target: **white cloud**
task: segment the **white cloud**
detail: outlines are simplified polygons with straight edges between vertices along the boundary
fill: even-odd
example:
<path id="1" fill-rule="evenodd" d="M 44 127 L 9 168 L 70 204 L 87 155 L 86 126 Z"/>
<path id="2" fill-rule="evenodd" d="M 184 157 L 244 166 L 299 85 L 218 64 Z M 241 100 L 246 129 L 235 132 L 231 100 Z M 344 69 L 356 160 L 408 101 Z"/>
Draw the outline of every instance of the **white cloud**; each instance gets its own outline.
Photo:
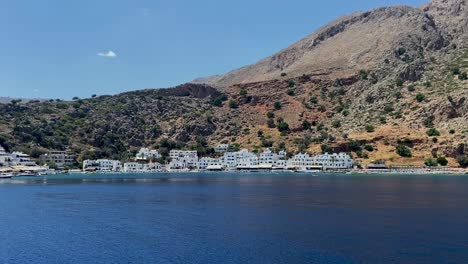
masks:
<path id="1" fill-rule="evenodd" d="M 103 57 L 112 58 L 116 58 L 117 56 L 118 55 L 114 52 L 110 50 L 106 52 L 103 52 L 99 53 L 96 55 Z"/>

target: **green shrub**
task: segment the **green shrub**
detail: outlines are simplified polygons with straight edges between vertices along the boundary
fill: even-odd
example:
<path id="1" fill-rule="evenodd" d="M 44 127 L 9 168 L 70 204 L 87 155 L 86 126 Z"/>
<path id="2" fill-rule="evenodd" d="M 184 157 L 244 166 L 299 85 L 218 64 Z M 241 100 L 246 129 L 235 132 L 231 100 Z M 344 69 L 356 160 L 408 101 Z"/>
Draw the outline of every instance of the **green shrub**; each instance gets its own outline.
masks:
<path id="1" fill-rule="evenodd" d="M 237 101 L 233 100 L 230 100 L 229 103 L 229 107 L 233 109 L 234 109 L 238 108 L 238 104 Z"/>
<path id="2" fill-rule="evenodd" d="M 318 100 L 316 96 L 311 96 L 309 100 L 310 103 L 313 104 L 317 104 L 318 102 Z"/>
<path id="3" fill-rule="evenodd" d="M 275 116 L 276 115 L 272 112 L 268 112 L 267 114 L 267 118 L 274 118 Z"/>
<path id="4" fill-rule="evenodd" d="M 460 73 L 460 68 L 458 67 L 453 67 L 451 70 L 452 74 L 455 75 L 459 75 Z"/>
<path id="5" fill-rule="evenodd" d="M 257 136 L 259 137 L 263 137 L 264 133 L 262 130 L 258 130 L 260 131 L 257 131 Z"/>
<path id="6" fill-rule="evenodd" d="M 436 129 L 435 128 L 431 128 L 427 130 L 426 133 L 428 136 L 432 137 L 436 136 L 440 136 L 440 132 Z"/>
<path id="7" fill-rule="evenodd" d="M 352 140 L 347 143 L 347 145 L 348 149 L 355 152 L 357 151 L 361 151 L 361 146 L 359 142 L 355 140 Z"/>
<path id="8" fill-rule="evenodd" d="M 457 77 L 461 80 L 468 80 L 468 73 L 466 72 L 462 72 L 464 73 L 462 73 Z"/>
<path id="9" fill-rule="evenodd" d="M 455 134 L 455 130 L 454 129 L 450 129 L 449 132 L 451 134 Z"/>
<path id="10" fill-rule="evenodd" d="M 416 101 L 420 102 L 424 101 L 426 97 L 425 96 L 424 94 L 420 93 L 418 93 L 415 98 L 416 100 Z"/>
<path id="11" fill-rule="evenodd" d="M 274 120 L 271 118 L 270 117 L 267 121 L 267 126 L 270 128 L 275 128 L 276 126 Z"/>
<path id="12" fill-rule="evenodd" d="M 321 150 L 323 154 L 326 153 L 330 153 L 332 152 L 332 148 L 328 145 L 326 144 L 322 144 L 321 146 Z"/>
<path id="13" fill-rule="evenodd" d="M 310 129 L 312 125 L 309 121 L 305 120 L 302 122 L 302 127 L 304 130 L 308 130 Z"/>
<path id="14" fill-rule="evenodd" d="M 448 160 L 444 157 L 438 157 L 437 159 L 437 163 L 441 165 L 442 166 L 447 166 L 448 164 Z"/>
<path id="15" fill-rule="evenodd" d="M 289 126 L 286 122 L 281 120 L 281 121 L 278 122 L 277 127 L 278 131 L 283 132 L 289 131 Z"/>
<path id="16" fill-rule="evenodd" d="M 408 91 L 412 92 L 415 91 L 415 85 L 411 84 L 413 85 L 410 85 L 407 87 Z"/>
<path id="17" fill-rule="evenodd" d="M 295 89 L 288 89 L 287 94 L 290 96 L 294 96 L 295 94 Z"/>
<path id="18" fill-rule="evenodd" d="M 403 86 L 404 82 L 404 80 L 400 78 L 399 77 L 396 81 L 396 85 L 399 87 Z"/>
<path id="19" fill-rule="evenodd" d="M 246 96 L 248 94 L 247 90 L 243 89 L 241 89 L 239 93 L 241 96 Z"/>
<path id="20" fill-rule="evenodd" d="M 341 127 L 341 123 L 340 120 L 335 120 L 333 121 L 332 122 L 332 127 L 337 128 Z"/>
<path id="21" fill-rule="evenodd" d="M 375 127 L 373 125 L 367 124 L 365 130 L 366 128 L 366 132 L 370 133 L 375 132 Z"/>
<path id="22" fill-rule="evenodd" d="M 283 107 L 282 106 L 281 102 L 275 102 L 274 104 L 274 108 L 277 110 L 279 110 Z"/>
<path id="23" fill-rule="evenodd" d="M 404 157 L 412 157 L 412 155 L 411 150 L 407 147 L 403 145 L 400 145 L 396 147 L 396 153 L 401 156 Z"/>
<path id="24" fill-rule="evenodd" d="M 464 168 L 468 167 L 468 156 L 466 155 L 464 156 L 459 156 L 457 159 L 457 161 L 462 168 Z"/>
<path id="25" fill-rule="evenodd" d="M 379 120 L 381 124 L 386 124 L 387 122 L 386 117 L 384 116 L 380 116 Z"/>
<path id="26" fill-rule="evenodd" d="M 295 82 L 291 80 L 291 81 L 288 82 L 288 87 L 292 88 L 295 87 Z"/>
<path id="27" fill-rule="evenodd" d="M 426 166 L 433 167 L 438 165 L 437 161 L 431 158 L 427 158 L 424 163 Z"/>
<path id="28" fill-rule="evenodd" d="M 394 111 L 395 110 L 392 104 L 389 104 L 385 105 L 384 109 L 385 113 L 390 113 Z"/>
<path id="29" fill-rule="evenodd" d="M 287 76 L 287 73 L 283 73 L 285 72 L 281 73 L 281 77 L 283 77 Z"/>
<path id="30" fill-rule="evenodd" d="M 361 69 L 359 72 L 359 75 L 362 80 L 367 80 L 368 78 L 368 72 L 365 70 Z"/>
<path id="31" fill-rule="evenodd" d="M 437 143 L 438 142 L 438 138 L 437 137 L 433 137 L 432 140 L 433 143 Z"/>
<path id="32" fill-rule="evenodd" d="M 364 148 L 366 150 L 370 152 L 374 151 L 374 147 L 373 146 L 368 144 L 369 145 L 365 145 Z"/>

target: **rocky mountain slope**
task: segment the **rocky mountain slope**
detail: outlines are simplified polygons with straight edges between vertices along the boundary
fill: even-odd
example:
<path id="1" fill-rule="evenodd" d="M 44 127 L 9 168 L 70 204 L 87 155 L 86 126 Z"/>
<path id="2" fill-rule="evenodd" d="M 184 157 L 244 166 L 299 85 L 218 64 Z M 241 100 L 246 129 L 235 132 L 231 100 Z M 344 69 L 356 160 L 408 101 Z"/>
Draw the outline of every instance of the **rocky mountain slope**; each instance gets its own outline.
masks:
<path id="1" fill-rule="evenodd" d="M 233 84 L 255 82 L 276 79 L 285 74 L 290 77 L 296 77 L 306 73 L 323 78 L 331 78 L 344 77 L 354 74 L 361 69 L 378 69 L 391 67 L 393 71 L 407 72 L 406 60 L 420 60 L 425 56 L 440 52 L 445 52 L 450 48 L 466 46 L 467 30 L 467 19 L 466 0 L 436 0 L 420 8 L 414 8 L 406 6 L 386 7 L 366 12 L 356 13 L 336 20 L 289 47 L 255 64 L 244 67 L 222 75 L 194 80 L 198 83 L 205 83 L 218 87 L 225 87 Z M 406 49 L 406 53 L 395 57 L 395 52 L 402 47 Z M 408 76 L 414 79 L 419 76 Z"/>
<path id="2" fill-rule="evenodd" d="M 340 18 L 288 48 L 257 63 L 220 76 L 197 80 L 208 84 L 188 84 L 168 89 L 152 89 L 67 102 L 55 101 L 0 104 L 0 143 L 11 149 L 23 150 L 36 156 L 49 149 L 69 149 L 84 158 L 106 157 L 126 159 L 142 146 L 160 147 L 163 151 L 176 147 L 192 148 L 204 153 L 210 153 L 209 144 L 230 143 L 256 150 L 266 147 L 314 153 L 328 151 L 350 151 L 356 160 L 364 165 L 374 160 L 383 159 L 389 164 L 423 165 L 428 158 L 447 157 L 451 166 L 457 165 L 456 158 L 468 158 L 468 61 L 466 0 L 435 0 L 419 8 L 401 6 L 376 9 Z"/>

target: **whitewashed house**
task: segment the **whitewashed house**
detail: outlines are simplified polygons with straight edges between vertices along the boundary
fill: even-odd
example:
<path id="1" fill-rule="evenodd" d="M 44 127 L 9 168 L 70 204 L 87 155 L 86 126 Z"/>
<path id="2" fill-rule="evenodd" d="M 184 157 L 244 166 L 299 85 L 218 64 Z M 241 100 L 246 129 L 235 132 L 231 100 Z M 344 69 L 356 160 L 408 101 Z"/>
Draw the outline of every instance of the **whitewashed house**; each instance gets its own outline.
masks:
<path id="1" fill-rule="evenodd" d="M 290 159 L 288 160 L 287 165 L 288 167 L 295 168 L 309 167 L 313 165 L 313 159 L 309 154 L 305 153 L 300 153 L 295 155 Z"/>
<path id="2" fill-rule="evenodd" d="M 198 164 L 198 169 L 201 170 L 208 170 L 211 168 L 216 168 L 219 170 L 225 167 L 225 165 L 222 158 L 216 158 L 206 157 L 202 157 L 204 158 L 200 158 Z"/>
<path id="3" fill-rule="evenodd" d="M 349 169 L 353 167 L 353 160 L 348 154 L 344 153 L 335 154 L 337 153 L 330 154 L 326 153 L 325 154 L 321 154 L 314 157 L 314 162 L 313 160 L 314 165 L 324 166 L 323 167 L 324 170 L 329 169 Z"/>
<path id="4" fill-rule="evenodd" d="M 157 163 L 153 163 L 145 164 L 134 162 L 127 162 L 129 163 L 124 163 L 123 172 L 130 173 L 138 173 L 153 172 L 157 172 L 162 171 L 162 167 L 161 164 Z"/>
<path id="5" fill-rule="evenodd" d="M 197 151 L 189 151 L 175 150 L 171 150 L 169 154 L 171 159 L 171 161 L 169 164 L 169 168 L 172 169 L 178 169 L 197 168 L 198 166 L 198 156 Z"/>
<path id="6" fill-rule="evenodd" d="M 223 157 L 223 161 L 227 169 L 235 169 L 238 167 L 249 167 L 254 166 L 259 164 L 258 162 L 258 158 L 255 154 L 250 152 L 246 149 L 243 149 L 237 152 L 229 152 L 225 153 Z"/>
<path id="7" fill-rule="evenodd" d="M 13 152 L 11 155 L 11 160 L 10 164 L 14 166 L 26 166 L 33 167 L 38 165 L 33 161 L 31 160 L 30 156 L 24 153 L 20 152 Z"/>
<path id="8" fill-rule="evenodd" d="M 154 150 L 147 148 L 141 148 L 137 154 L 136 153 L 135 161 L 148 161 L 161 158 L 162 157 L 160 153 L 156 150 Z"/>
<path id="9" fill-rule="evenodd" d="M 1 145 L 0 148 L 0 167 L 5 167 L 10 166 L 12 158 L 10 154 L 5 151 L 5 150 Z"/>
<path id="10" fill-rule="evenodd" d="M 98 159 L 100 160 L 84 160 L 83 163 L 83 170 L 91 171 L 110 172 L 117 172 L 122 170 L 122 164 L 120 161 L 114 160 L 102 159 Z"/>

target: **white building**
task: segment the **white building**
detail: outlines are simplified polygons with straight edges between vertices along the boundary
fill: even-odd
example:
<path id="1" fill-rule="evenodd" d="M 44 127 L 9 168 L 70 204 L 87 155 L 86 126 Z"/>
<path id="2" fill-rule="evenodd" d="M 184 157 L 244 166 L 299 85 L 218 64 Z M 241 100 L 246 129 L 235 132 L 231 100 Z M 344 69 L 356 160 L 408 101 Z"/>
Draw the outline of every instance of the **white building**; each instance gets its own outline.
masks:
<path id="1" fill-rule="evenodd" d="M 6 152 L 4 148 L 1 145 L 0 147 L 0 167 L 6 167 L 10 165 L 11 161 L 12 158 L 10 154 Z"/>
<path id="2" fill-rule="evenodd" d="M 33 161 L 31 160 L 30 156 L 24 153 L 20 152 L 13 152 L 11 155 L 11 161 L 10 165 L 17 166 L 28 166 L 33 167 L 38 165 Z"/>
<path id="3" fill-rule="evenodd" d="M 222 153 L 227 152 L 228 148 L 229 148 L 229 144 L 220 144 L 218 145 L 217 145 L 214 149 L 216 153 Z"/>
<path id="4" fill-rule="evenodd" d="M 194 168 L 198 167 L 198 156 L 197 151 L 189 151 L 175 150 L 171 150 L 169 154 L 171 159 L 171 161 L 169 164 L 169 168 L 174 169 L 179 169 Z"/>
<path id="5" fill-rule="evenodd" d="M 290 159 L 288 160 L 287 165 L 288 167 L 295 168 L 300 168 L 309 167 L 313 165 L 313 159 L 309 154 L 305 153 L 300 153 L 295 155 Z"/>
<path id="6" fill-rule="evenodd" d="M 227 169 L 234 169 L 238 167 L 249 167 L 254 166 L 259 164 L 258 158 L 255 154 L 250 152 L 246 149 L 243 149 L 237 152 L 229 152 L 225 153 L 223 157 L 223 161 Z"/>
<path id="7" fill-rule="evenodd" d="M 100 160 L 87 160 L 83 161 L 83 170 L 93 171 L 110 172 L 117 172 L 122 170 L 122 165 L 120 161 L 114 160 L 102 159 L 98 159 Z"/>
<path id="8" fill-rule="evenodd" d="M 330 154 L 326 153 L 324 154 L 318 155 L 314 157 L 313 165 L 314 164 L 315 165 L 322 166 L 324 170 L 329 169 L 349 169 L 353 167 L 353 160 L 348 154 L 344 153 L 335 154 L 337 153 Z"/>
<path id="9" fill-rule="evenodd" d="M 224 168 L 225 166 L 224 161 L 223 163 L 223 158 L 219 158 L 203 157 L 204 158 L 200 158 L 198 164 L 198 169 L 202 170 L 206 170 L 210 168 L 211 167 L 219 167 Z"/>
<path id="10" fill-rule="evenodd" d="M 287 154 L 283 151 L 280 151 L 280 153 L 273 153 L 270 149 L 266 148 L 259 156 L 259 164 L 272 164 L 272 165 L 276 163 L 280 160 L 284 158 L 286 155 Z"/>
<path id="11" fill-rule="evenodd" d="M 124 163 L 123 171 L 127 173 L 138 173 L 153 172 L 157 172 L 162 171 L 162 169 L 161 164 L 157 163 L 144 164 L 135 162 L 130 162 L 128 163 Z"/>
<path id="12" fill-rule="evenodd" d="M 135 161 L 147 161 L 161 158 L 161 154 L 156 150 L 154 150 L 147 148 L 141 148 L 137 154 L 136 153 Z"/>

